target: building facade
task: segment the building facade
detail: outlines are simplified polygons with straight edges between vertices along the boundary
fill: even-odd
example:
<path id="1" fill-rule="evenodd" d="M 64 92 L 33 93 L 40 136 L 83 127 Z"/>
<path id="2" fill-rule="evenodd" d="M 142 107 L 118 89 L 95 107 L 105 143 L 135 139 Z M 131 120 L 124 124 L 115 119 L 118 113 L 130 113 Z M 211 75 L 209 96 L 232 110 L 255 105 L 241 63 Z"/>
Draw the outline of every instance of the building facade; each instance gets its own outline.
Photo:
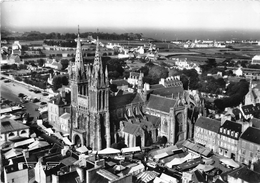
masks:
<path id="1" fill-rule="evenodd" d="M 174 144 L 186 140 L 188 136 L 188 132 L 191 127 L 187 121 L 187 104 L 182 100 L 183 92 L 183 88 L 182 83 L 178 80 L 166 80 L 167 85 L 159 84 L 155 86 L 151 86 L 151 90 L 147 91 L 143 83 L 143 73 L 137 74 L 132 74 L 128 80 L 128 83 L 133 85 L 132 90 L 118 92 L 113 95 L 108 77 L 108 71 L 103 65 L 99 52 L 99 47 L 98 40 L 93 64 L 84 65 L 82 56 L 80 38 L 78 34 L 75 63 L 70 65 L 69 74 L 71 86 L 71 115 L 70 134 L 72 141 L 76 144 L 82 144 L 95 150 L 99 150 L 108 147 L 113 143 L 116 143 L 122 134 L 129 146 L 139 145 L 141 146 L 145 145 L 151 140 L 155 142 L 158 136 L 165 136 L 170 144 Z M 132 126 L 127 124 L 132 121 L 134 127 L 137 123 L 136 129 L 139 129 L 140 133 L 130 132 L 126 126 Z M 123 126 L 120 122 L 124 121 Z M 149 118 L 148 115 L 153 116 Z"/>
<path id="2" fill-rule="evenodd" d="M 219 129 L 219 131 L 217 137 L 218 154 L 222 155 L 226 157 L 231 158 L 237 161 L 238 157 L 238 146 L 239 138 L 242 132 L 242 124 L 235 122 L 233 122 L 228 120 L 224 122 L 224 123 Z"/>
<path id="3" fill-rule="evenodd" d="M 70 112 L 70 106 L 68 102 L 67 104 L 67 101 L 59 95 L 57 96 L 49 102 L 48 103 L 48 122 L 52 125 L 55 130 L 61 131 L 61 127 L 59 118 L 60 118 L 61 115 L 67 112 Z"/>
<path id="4" fill-rule="evenodd" d="M 97 46 L 93 65 L 84 66 L 80 40 L 80 38 L 78 34 L 75 62 L 73 66 L 71 63 L 70 71 L 71 93 L 71 130 L 72 128 L 71 135 L 73 143 L 78 143 L 85 144 L 95 150 L 99 150 L 110 146 L 110 127 L 109 104 L 109 87 L 108 72 L 107 67 L 105 71 L 99 52 L 99 45 L 97 42 Z"/>
<path id="5" fill-rule="evenodd" d="M 200 116 L 197 120 L 194 127 L 194 142 L 197 143 L 201 144 L 213 150 L 213 152 L 217 152 L 217 148 L 216 144 L 217 140 L 217 136 L 221 123 L 220 121 L 209 118 L 202 116 Z"/>
<path id="6" fill-rule="evenodd" d="M 241 136 L 239 140 L 239 146 L 238 157 L 238 161 L 241 163 L 243 163 L 250 166 L 259 159 L 260 159 L 260 129 L 259 129 L 252 127 L 248 127 Z"/>

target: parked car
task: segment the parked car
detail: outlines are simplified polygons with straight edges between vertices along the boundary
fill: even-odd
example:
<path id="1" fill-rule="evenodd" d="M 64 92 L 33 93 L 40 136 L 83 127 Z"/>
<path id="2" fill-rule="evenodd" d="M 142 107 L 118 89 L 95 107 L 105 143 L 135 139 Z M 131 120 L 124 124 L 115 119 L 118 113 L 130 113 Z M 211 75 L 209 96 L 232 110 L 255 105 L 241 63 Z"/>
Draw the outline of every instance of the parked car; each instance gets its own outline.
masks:
<path id="1" fill-rule="evenodd" d="M 34 103 L 36 103 L 40 101 L 39 99 L 35 98 L 31 101 Z"/>
<path id="2" fill-rule="evenodd" d="M 34 90 L 34 93 L 41 93 L 41 91 L 39 90 Z"/>
<path id="3" fill-rule="evenodd" d="M 4 80 L 5 84 L 6 83 L 12 82 L 9 80 Z"/>
<path id="4" fill-rule="evenodd" d="M 48 103 L 45 102 L 41 102 L 40 105 L 46 105 Z"/>
<path id="5" fill-rule="evenodd" d="M 42 93 L 43 96 L 48 96 L 50 94 L 46 93 Z"/>

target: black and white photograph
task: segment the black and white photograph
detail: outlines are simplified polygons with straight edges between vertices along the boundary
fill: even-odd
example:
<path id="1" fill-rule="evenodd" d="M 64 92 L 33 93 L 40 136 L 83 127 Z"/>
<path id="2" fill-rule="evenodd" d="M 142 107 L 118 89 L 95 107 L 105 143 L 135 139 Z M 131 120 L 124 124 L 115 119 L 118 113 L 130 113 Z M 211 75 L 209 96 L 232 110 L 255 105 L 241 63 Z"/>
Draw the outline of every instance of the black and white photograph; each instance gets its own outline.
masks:
<path id="1" fill-rule="evenodd" d="M 26 0 L 1 0 L 1 32 L 0 87 L 1 104 L 0 161 L 1 183 L 233 183 L 239 182 L 256 183 L 260 182 L 260 1 L 255 0 Z"/>

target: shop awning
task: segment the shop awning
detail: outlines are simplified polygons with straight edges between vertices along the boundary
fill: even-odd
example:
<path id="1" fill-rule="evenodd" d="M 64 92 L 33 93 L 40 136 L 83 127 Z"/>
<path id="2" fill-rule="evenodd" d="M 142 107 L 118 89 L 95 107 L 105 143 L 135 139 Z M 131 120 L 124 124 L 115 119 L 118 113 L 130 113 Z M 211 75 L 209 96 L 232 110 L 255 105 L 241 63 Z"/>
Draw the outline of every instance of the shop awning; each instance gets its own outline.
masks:
<path id="1" fill-rule="evenodd" d="M 33 143 L 35 141 L 34 138 L 29 138 L 31 139 L 28 139 L 14 143 L 14 147 L 18 147 L 21 146 Z"/>
<path id="2" fill-rule="evenodd" d="M 18 156 L 19 155 L 23 154 L 22 151 L 24 150 L 20 149 L 11 149 L 11 150 L 5 153 L 4 155 L 6 159 L 7 159 Z"/>
<path id="3" fill-rule="evenodd" d="M 219 160 L 221 161 L 221 162 L 227 165 L 232 167 L 237 168 L 239 167 L 239 164 L 234 161 L 233 159 L 228 158 L 224 158 Z"/>
<path id="4" fill-rule="evenodd" d="M 83 146 L 80 147 L 76 149 L 77 152 L 82 153 L 88 152 L 88 151 L 87 147 L 83 145 Z"/>
<path id="5" fill-rule="evenodd" d="M 211 151 L 211 149 L 204 147 L 198 144 L 193 143 L 187 140 L 183 143 L 183 146 L 195 152 L 207 157 L 210 153 Z"/>
<path id="6" fill-rule="evenodd" d="M 36 141 L 34 142 L 28 146 L 30 152 L 30 150 L 33 150 L 39 148 L 44 147 L 49 145 L 49 143 L 45 141 Z"/>
<path id="7" fill-rule="evenodd" d="M 192 155 L 189 153 L 189 154 L 182 158 L 175 158 L 171 161 L 165 164 L 167 167 L 172 168 L 173 165 L 178 165 L 183 163 L 187 161 L 188 160 L 193 159 Z"/>
<path id="8" fill-rule="evenodd" d="M 204 171 L 205 172 L 212 171 L 210 170 L 214 169 L 214 166 L 210 165 L 199 164 L 195 169 Z"/>
<path id="9" fill-rule="evenodd" d="M 153 183 L 168 183 L 168 182 L 158 177 L 155 177 L 154 181 L 153 179 Z"/>
<path id="10" fill-rule="evenodd" d="M 123 148 L 121 149 L 122 153 L 135 152 L 141 151 L 141 148 L 138 146 L 136 147 Z"/>
<path id="11" fill-rule="evenodd" d="M 154 156 L 154 159 L 158 159 L 157 160 L 161 158 L 163 158 L 169 155 L 169 153 L 168 155 L 165 151 L 164 153 L 158 154 Z"/>
<path id="12" fill-rule="evenodd" d="M 74 144 L 66 137 L 65 137 L 61 139 L 65 142 L 64 143 L 70 146 Z"/>
<path id="13" fill-rule="evenodd" d="M 112 148 L 106 148 L 100 151 L 98 151 L 98 154 L 117 154 L 121 152 L 120 150 Z"/>

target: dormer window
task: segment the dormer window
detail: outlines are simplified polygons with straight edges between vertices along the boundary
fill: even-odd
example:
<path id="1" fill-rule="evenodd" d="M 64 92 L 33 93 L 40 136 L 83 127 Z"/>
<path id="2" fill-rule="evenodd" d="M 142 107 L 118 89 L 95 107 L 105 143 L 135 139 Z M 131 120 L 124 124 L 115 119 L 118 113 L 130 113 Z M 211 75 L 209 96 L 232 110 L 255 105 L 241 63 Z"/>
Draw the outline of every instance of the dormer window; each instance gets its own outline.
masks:
<path id="1" fill-rule="evenodd" d="M 223 132 L 223 128 L 220 128 L 220 132 L 222 133 Z"/>
<path id="2" fill-rule="evenodd" d="M 234 131 L 231 131 L 231 135 L 233 138 L 234 134 Z"/>
<path id="3" fill-rule="evenodd" d="M 222 130 L 225 132 L 222 133 L 226 134 L 226 129 Z"/>
<path id="4" fill-rule="evenodd" d="M 235 133 L 235 138 L 238 138 L 238 132 Z"/>
<path id="5" fill-rule="evenodd" d="M 227 135 L 230 135 L 230 130 L 227 130 Z"/>

